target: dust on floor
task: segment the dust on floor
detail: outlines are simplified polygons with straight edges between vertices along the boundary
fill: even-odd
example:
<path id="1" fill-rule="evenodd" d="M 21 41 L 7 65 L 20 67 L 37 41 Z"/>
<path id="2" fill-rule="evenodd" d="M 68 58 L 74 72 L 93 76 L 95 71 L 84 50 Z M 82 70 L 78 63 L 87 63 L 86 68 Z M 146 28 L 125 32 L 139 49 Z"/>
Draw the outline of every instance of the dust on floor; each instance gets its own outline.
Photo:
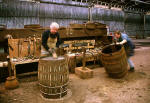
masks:
<path id="1" fill-rule="evenodd" d="M 150 103 L 150 51 L 150 47 L 144 47 L 140 48 L 137 48 L 134 56 L 131 58 L 135 64 L 135 72 L 131 73 L 129 72 L 124 78 L 120 79 L 113 79 L 109 77 L 106 73 L 104 68 L 102 67 L 95 68 L 93 69 L 94 73 L 94 77 L 90 79 L 84 79 L 86 80 L 81 79 L 74 74 L 70 74 L 69 77 L 69 82 L 68 93 L 64 98 L 60 99 L 53 100 L 51 99 L 46 99 L 42 97 L 38 87 L 37 76 L 31 76 L 24 78 L 20 78 L 19 81 L 20 85 L 19 88 L 12 90 L 3 90 L 3 93 L 0 93 L 0 103 Z M 2 88 L 4 87 L 4 83 L 1 83 L 0 86 Z"/>

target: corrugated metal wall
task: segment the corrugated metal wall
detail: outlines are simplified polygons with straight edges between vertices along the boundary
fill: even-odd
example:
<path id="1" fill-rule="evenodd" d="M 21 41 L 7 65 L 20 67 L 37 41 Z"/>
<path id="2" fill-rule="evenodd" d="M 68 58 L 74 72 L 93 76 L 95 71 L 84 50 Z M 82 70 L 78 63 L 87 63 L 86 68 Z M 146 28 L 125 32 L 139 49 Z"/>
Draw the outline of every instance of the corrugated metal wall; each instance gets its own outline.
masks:
<path id="1" fill-rule="evenodd" d="M 145 18 L 146 19 L 145 22 L 146 20 L 145 25 L 145 34 L 146 36 L 150 36 L 150 15 L 146 15 Z"/>
<path id="2" fill-rule="evenodd" d="M 150 16 L 146 15 L 145 18 L 145 26 L 144 23 L 144 15 L 142 14 L 126 13 L 125 14 L 125 29 L 127 34 L 134 35 L 141 35 L 146 36 L 150 35 Z"/>
<path id="3" fill-rule="evenodd" d="M 135 35 L 140 34 L 142 34 L 143 36 L 144 30 L 143 32 L 144 28 L 143 29 L 144 25 L 143 19 L 144 20 L 142 16 L 143 15 L 138 14 L 134 14 L 129 12 L 126 12 L 125 15 L 125 29 L 127 34 Z"/>
<path id="4" fill-rule="evenodd" d="M 35 3 L 25 2 L 16 2 L 13 0 L 7 0 L 9 1 L 5 0 L 7 1 L 0 3 L 0 24 L 6 24 L 7 26 L 7 28 L 23 28 L 25 24 L 38 24 L 39 22 L 39 9 L 40 5 Z"/>
<path id="5" fill-rule="evenodd" d="M 88 21 L 88 8 L 86 7 L 66 5 L 50 4 L 43 3 L 27 2 L 15 2 L 18 0 L 5 0 L 5 2 L 0 3 L 0 24 L 4 24 L 7 25 L 7 28 L 23 28 L 25 24 L 39 24 L 42 26 L 49 26 L 50 23 L 54 21 L 58 22 L 61 26 L 65 26 L 70 24 L 68 23 L 82 23 Z M 131 13 L 123 12 L 124 11 L 107 10 L 99 8 L 94 8 L 92 9 L 93 21 L 96 22 L 100 22 L 109 25 L 110 31 L 111 32 L 112 32 L 117 29 L 130 35 L 135 35 L 138 33 L 140 34 L 145 33 L 145 35 L 150 34 L 150 16 L 146 16 L 146 19 L 145 32 L 143 31 L 144 29 L 143 15 Z M 66 0 L 63 1 L 67 2 Z M 62 3 L 63 0 L 61 0 Z"/>
<path id="6" fill-rule="evenodd" d="M 40 16 L 39 14 L 40 24 L 43 26 L 49 26 L 50 23 L 54 21 L 58 22 L 61 25 L 67 25 L 72 22 L 75 23 L 84 23 L 82 22 L 87 21 L 88 17 L 88 8 L 79 7 L 71 6 L 58 5 L 54 4 L 40 4 L 40 14 L 39 12 Z"/>
<path id="7" fill-rule="evenodd" d="M 109 26 L 110 32 L 114 31 L 114 30 L 118 29 L 122 31 L 124 30 L 124 12 L 122 11 L 120 11 L 109 10 L 105 9 L 107 10 L 99 8 L 94 8 L 93 11 L 93 20 L 96 21 L 106 24 Z"/>

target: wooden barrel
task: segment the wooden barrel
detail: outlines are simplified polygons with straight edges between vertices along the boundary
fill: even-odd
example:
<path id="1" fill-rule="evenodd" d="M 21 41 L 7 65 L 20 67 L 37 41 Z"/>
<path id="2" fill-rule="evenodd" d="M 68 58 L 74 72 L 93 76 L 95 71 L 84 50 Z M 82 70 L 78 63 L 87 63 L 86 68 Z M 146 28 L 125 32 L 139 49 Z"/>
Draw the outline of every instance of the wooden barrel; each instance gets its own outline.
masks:
<path id="1" fill-rule="evenodd" d="M 69 72 L 71 73 L 75 73 L 76 63 L 76 57 L 74 53 L 74 55 L 72 54 L 67 54 L 66 56 L 68 64 Z"/>
<path id="2" fill-rule="evenodd" d="M 38 71 L 38 79 L 40 90 L 42 94 L 42 96 L 46 98 L 53 99 L 60 98 L 66 95 L 67 93 L 67 89 L 69 78 L 69 72 L 68 68 L 67 61 L 64 57 L 61 56 L 56 59 L 55 59 L 51 57 L 46 57 L 39 60 Z"/>
<path id="3" fill-rule="evenodd" d="M 119 45 L 109 45 L 105 46 L 102 50 L 102 54 L 101 59 L 105 69 L 109 76 L 115 78 L 120 78 L 126 75 L 127 71 L 127 67 L 128 67 L 126 54 L 123 46 Z"/>

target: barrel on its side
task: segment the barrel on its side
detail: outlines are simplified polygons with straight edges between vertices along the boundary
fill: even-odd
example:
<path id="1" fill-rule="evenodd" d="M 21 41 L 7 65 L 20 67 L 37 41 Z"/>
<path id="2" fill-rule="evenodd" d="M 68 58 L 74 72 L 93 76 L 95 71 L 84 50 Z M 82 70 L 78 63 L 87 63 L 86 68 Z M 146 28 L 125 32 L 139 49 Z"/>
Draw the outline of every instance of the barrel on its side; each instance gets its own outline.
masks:
<path id="1" fill-rule="evenodd" d="M 69 78 L 69 72 L 67 62 L 65 58 L 63 57 L 59 57 L 56 59 L 55 59 L 51 57 L 45 57 L 47 58 L 43 58 L 39 60 L 38 71 L 38 79 L 40 90 L 42 94 L 42 96 L 46 98 L 53 99 L 60 98 L 66 95 L 67 93 L 67 89 Z"/>
<path id="2" fill-rule="evenodd" d="M 102 62 L 106 71 L 110 77 L 116 78 L 120 78 L 125 76 L 127 72 L 127 67 L 128 67 L 126 54 L 123 46 L 121 45 L 109 45 L 105 46 L 102 50 Z"/>

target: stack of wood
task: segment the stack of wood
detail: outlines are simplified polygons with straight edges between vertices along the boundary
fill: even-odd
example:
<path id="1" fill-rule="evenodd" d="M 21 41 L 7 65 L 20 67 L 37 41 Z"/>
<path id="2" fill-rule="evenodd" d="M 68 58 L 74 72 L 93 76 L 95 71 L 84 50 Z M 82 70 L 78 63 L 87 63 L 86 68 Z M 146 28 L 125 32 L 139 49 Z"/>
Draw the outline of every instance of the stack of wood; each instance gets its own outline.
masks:
<path id="1" fill-rule="evenodd" d="M 6 25 L 4 25 L 0 24 L 0 30 L 2 30 L 6 29 Z"/>
<path id="2" fill-rule="evenodd" d="M 60 27 L 59 31 L 58 32 L 60 33 L 60 37 L 63 38 L 69 37 L 67 38 L 76 37 L 80 37 L 95 36 L 103 36 L 107 34 L 106 24 L 104 24 L 96 22 L 88 22 L 84 24 L 80 24 L 72 23 L 68 26 L 66 27 Z"/>
<path id="3" fill-rule="evenodd" d="M 30 24 L 28 25 L 24 25 L 24 28 L 30 28 L 34 29 L 41 28 L 40 24 Z"/>

